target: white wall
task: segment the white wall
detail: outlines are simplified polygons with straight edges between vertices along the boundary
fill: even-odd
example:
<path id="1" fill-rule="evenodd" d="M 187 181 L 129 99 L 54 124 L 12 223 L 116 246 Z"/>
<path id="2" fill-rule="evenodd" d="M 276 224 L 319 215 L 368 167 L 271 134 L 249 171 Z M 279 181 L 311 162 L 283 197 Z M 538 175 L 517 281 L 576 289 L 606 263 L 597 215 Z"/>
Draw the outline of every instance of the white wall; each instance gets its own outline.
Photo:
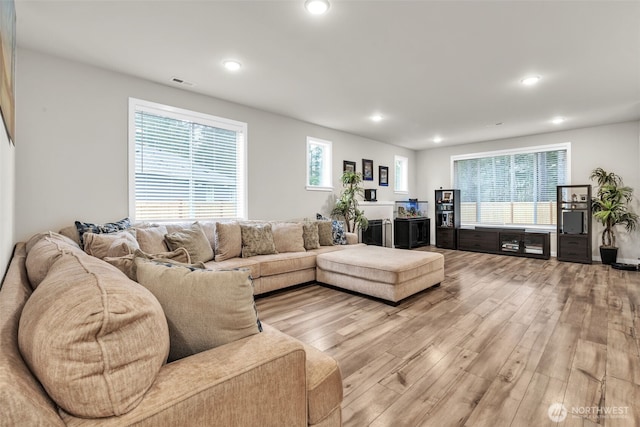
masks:
<path id="1" fill-rule="evenodd" d="M 248 213 L 250 219 L 283 219 L 315 216 L 316 211 L 329 212 L 330 193 L 305 190 L 306 136 L 312 136 L 333 142 L 335 194 L 341 189 L 338 179 L 341 173 L 343 160 L 356 161 L 361 172 L 361 158 L 373 159 L 375 168 L 375 181 L 364 186 L 378 189 L 378 200 L 394 200 L 392 171 L 394 155 L 403 155 L 410 159 L 410 170 L 415 169 L 415 151 L 405 149 L 195 93 L 19 48 L 17 65 L 18 131 L 21 138 L 16 150 L 16 240 L 24 240 L 34 233 L 46 230 L 57 230 L 77 219 L 94 222 L 112 221 L 128 216 L 127 148 L 128 98 L 133 97 L 228 118 L 248 123 L 248 180 L 249 198 Z M 377 165 L 390 166 L 390 187 L 378 187 Z M 415 179 L 410 171 L 410 197 L 415 197 Z"/>
<path id="2" fill-rule="evenodd" d="M 0 281 L 4 276 L 13 251 L 14 243 L 14 206 L 15 202 L 14 198 L 15 184 L 14 174 L 15 156 L 15 149 L 9 142 L 5 129 L 4 123 L 0 119 Z"/>
<path id="3" fill-rule="evenodd" d="M 424 150 L 417 153 L 417 190 L 419 194 L 427 194 L 431 206 L 433 206 L 434 190 L 440 187 L 451 188 L 451 156 L 465 154 L 524 147 L 571 142 L 571 184 L 595 184 L 588 179 L 593 168 L 600 167 L 618 174 L 623 178 L 625 184 L 635 188 L 634 211 L 640 214 L 640 121 L 623 123 L 571 130 L 470 144 Z M 628 235 L 621 226 L 618 230 L 619 261 L 637 263 L 640 253 L 640 230 Z M 595 259 L 599 259 L 598 249 L 601 226 L 594 224 L 593 253 Z M 555 252 L 555 234 L 551 234 L 552 252 Z"/>

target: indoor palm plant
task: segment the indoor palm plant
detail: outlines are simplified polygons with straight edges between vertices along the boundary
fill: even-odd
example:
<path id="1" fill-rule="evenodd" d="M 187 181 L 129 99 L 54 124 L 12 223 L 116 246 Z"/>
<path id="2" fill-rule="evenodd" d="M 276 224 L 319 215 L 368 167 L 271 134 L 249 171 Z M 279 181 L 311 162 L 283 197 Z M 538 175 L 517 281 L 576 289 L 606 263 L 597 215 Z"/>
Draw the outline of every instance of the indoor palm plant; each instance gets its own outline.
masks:
<path id="1" fill-rule="evenodd" d="M 633 188 L 624 185 L 621 177 L 613 172 L 608 172 L 601 168 L 597 168 L 592 171 L 590 179 L 596 181 L 598 187 L 596 194 L 592 199 L 592 210 L 594 218 L 604 226 L 601 243 L 600 250 L 601 257 L 603 264 L 610 264 L 615 262 L 617 257 L 616 235 L 614 229 L 616 225 L 624 225 L 628 232 L 634 231 L 637 227 L 639 218 L 637 214 L 630 210 L 629 205 L 633 197 Z"/>
<path id="2" fill-rule="evenodd" d="M 358 208 L 358 196 L 363 197 L 364 191 L 361 185 L 362 179 L 362 174 L 350 171 L 345 171 L 341 177 L 341 181 L 343 185 L 344 189 L 337 200 L 334 208 L 331 212 L 332 216 L 343 217 L 346 224 L 347 232 L 355 232 L 358 227 L 365 231 L 368 227 L 368 221 L 363 211 Z"/>

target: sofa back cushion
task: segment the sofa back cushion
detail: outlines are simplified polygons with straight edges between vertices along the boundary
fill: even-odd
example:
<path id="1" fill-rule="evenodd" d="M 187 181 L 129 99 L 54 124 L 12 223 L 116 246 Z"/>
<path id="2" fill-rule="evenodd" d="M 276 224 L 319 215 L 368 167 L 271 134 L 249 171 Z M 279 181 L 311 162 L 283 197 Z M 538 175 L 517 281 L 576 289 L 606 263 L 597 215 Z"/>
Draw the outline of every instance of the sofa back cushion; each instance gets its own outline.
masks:
<path id="1" fill-rule="evenodd" d="M 117 257 L 131 254 L 140 247 L 136 239 L 136 230 L 132 228 L 118 232 L 110 233 L 98 233 L 86 232 L 83 237 L 84 243 L 84 249 L 86 253 L 100 259 L 107 257 Z"/>
<path id="2" fill-rule="evenodd" d="M 242 236 L 240 224 L 237 222 L 221 223 L 216 223 L 215 240 L 215 261 L 222 261 L 241 256 L 242 248 Z"/>
<path id="3" fill-rule="evenodd" d="M 165 235 L 165 240 L 170 250 L 175 250 L 183 246 L 188 252 L 192 262 L 208 262 L 214 258 L 214 250 L 201 225 L 196 221 L 191 227 L 179 230 Z"/>
<path id="4" fill-rule="evenodd" d="M 154 226 L 140 227 L 136 226 L 136 237 L 140 248 L 143 252 L 151 254 L 166 252 L 168 251 L 168 247 L 165 241 L 164 236 L 169 233 L 165 225 L 161 225 Z"/>
<path id="5" fill-rule="evenodd" d="M 135 408 L 154 381 L 168 354 L 169 345 L 168 328 L 161 306 L 149 291 L 132 281 L 114 267 L 85 253 L 63 252 L 50 268 L 46 276 L 25 304 L 20 319 L 18 337 L 19 347 L 25 361 L 52 399 L 64 410 L 74 415 L 87 418 L 119 416 Z"/>
<path id="6" fill-rule="evenodd" d="M 215 271 L 190 268 L 155 262 L 136 257 L 137 277 L 140 284 L 148 288 L 158 299 L 166 315 L 169 326 L 171 347 L 168 361 L 173 361 L 200 352 L 258 333 L 261 328 L 257 315 L 253 295 L 253 288 L 249 269 L 225 270 Z"/>
<path id="7" fill-rule="evenodd" d="M 278 253 L 295 252 L 305 252 L 305 249 L 303 235 L 303 225 L 300 223 L 274 223 L 272 226 L 272 230 L 275 248 Z"/>

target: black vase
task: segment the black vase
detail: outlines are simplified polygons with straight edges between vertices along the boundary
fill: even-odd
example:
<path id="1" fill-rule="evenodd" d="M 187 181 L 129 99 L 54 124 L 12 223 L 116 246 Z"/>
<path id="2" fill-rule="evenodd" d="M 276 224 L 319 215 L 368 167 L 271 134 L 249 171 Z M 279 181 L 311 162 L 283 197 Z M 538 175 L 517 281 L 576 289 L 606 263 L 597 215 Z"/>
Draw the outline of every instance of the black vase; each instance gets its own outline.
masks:
<path id="1" fill-rule="evenodd" d="M 608 265 L 612 264 L 616 262 L 618 249 L 617 247 L 604 247 L 600 246 L 600 252 L 602 263 Z"/>

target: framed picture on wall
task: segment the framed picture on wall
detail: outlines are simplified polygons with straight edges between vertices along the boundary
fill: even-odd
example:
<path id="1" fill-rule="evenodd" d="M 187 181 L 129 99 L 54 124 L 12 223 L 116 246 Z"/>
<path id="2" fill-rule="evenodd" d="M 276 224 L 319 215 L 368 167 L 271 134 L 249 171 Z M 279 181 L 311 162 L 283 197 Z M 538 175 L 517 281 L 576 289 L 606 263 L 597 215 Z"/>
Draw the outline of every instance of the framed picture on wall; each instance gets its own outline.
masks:
<path id="1" fill-rule="evenodd" d="M 353 161 L 343 160 L 343 172 L 356 172 L 356 162 Z"/>
<path id="2" fill-rule="evenodd" d="M 373 160 L 366 159 L 362 159 L 363 179 L 363 180 L 368 181 L 373 181 L 374 177 L 373 176 Z"/>
<path id="3" fill-rule="evenodd" d="M 382 186 L 388 186 L 388 169 L 390 169 L 386 166 L 379 166 L 379 185 Z"/>

